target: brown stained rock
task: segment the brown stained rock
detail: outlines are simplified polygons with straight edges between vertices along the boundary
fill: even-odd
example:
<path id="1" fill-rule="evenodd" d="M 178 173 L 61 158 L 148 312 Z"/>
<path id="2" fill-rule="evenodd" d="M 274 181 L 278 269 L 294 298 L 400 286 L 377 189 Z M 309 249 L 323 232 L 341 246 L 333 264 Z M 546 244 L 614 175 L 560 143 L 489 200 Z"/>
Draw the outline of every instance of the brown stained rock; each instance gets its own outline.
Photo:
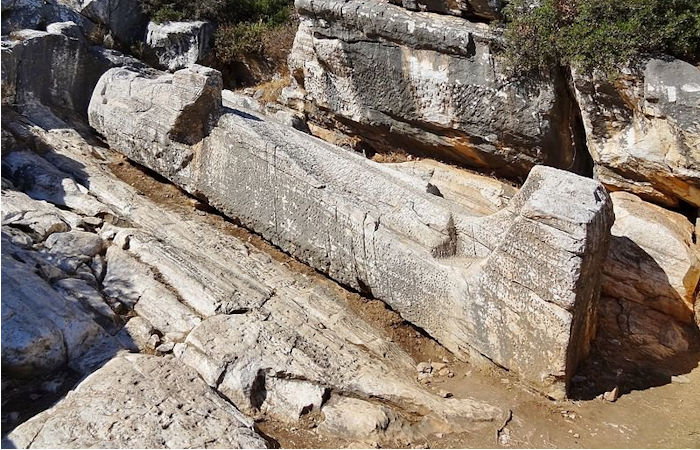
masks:
<path id="1" fill-rule="evenodd" d="M 647 200 L 666 206 L 677 206 L 680 200 L 700 207 L 700 128 L 696 119 L 700 113 L 699 100 L 700 69 L 681 60 L 666 57 L 647 59 L 627 69 L 627 74 L 613 83 L 601 74 L 591 76 L 573 73 L 575 91 L 584 125 L 588 148 L 593 158 L 597 178 L 611 190 L 622 190 L 634 193 Z"/>
<path id="2" fill-rule="evenodd" d="M 632 194 L 614 191 L 611 195 L 616 219 L 611 231 L 612 237 L 607 259 L 603 268 L 602 294 L 614 298 L 637 302 L 664 313 L 683 323 L 692 323 L 700 273 L 700 252 L 693 240 L 694 226 L 683 216 L 647 202 Z"/>

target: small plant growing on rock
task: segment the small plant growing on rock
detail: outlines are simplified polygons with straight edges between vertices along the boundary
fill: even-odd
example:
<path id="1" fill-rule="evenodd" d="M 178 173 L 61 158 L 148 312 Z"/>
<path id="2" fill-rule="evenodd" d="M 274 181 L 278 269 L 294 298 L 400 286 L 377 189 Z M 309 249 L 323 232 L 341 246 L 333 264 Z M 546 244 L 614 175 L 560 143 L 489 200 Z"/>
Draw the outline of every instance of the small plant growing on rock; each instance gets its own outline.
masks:
<path id="1" fill-rule="evenodd" d="M 217 24 L 213 45 L 213 53 L 215 57 L 214 66 L 228 65 L 250 58 L 273 62 L 272 66 L 284 66 L 288 52 L 293 41 L 294 31 L 292 26 L 293 0 L 200 0 L 196 2 L 188 0 L 141 0 L 144 11 L 156 22 L 191 20 L 208 20 Z"/>

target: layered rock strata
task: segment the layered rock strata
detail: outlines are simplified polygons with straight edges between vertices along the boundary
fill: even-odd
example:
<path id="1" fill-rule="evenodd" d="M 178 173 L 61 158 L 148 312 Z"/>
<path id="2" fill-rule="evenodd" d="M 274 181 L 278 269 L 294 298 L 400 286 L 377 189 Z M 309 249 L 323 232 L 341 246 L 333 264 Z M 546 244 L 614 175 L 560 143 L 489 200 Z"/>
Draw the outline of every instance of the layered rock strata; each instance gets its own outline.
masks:
<path id="1" fill-rule="evenodd" d="M 373 0 L 297 0 L 295 4 L 301 20 L 288 64 L 298 86 L 282 94 L 287 103 L 305 111 L 316 124 L 346 132 L 360 142 L 356 146 L 374 151 L 387 152 L 402 150 L 419 155 L 437 157 L 510 176 L 525 176 L 535 164 L 545 164 L 582 173 L 587 171 L 588 157 L 584 147 L 577 144 L 575 104 L 570 99 L 563 79 L 555 74 L 538 76 L 520 81 L 509 79 L 496 53 L 501 38 L 487 24 L 470 22 L 459 17 L 411 11 L 395 5 Z"/>
<path id="2" fill-rule="evenodd" d="M 551 168 L 535 167 L 520 191 L 501 211 L 485 217 L 439 195 L 423 180 L 373 162 L 309 136 L 238 110 L 220 109 L 220 75 L 215 71 L 195 66 L 175 73 L 154 76 L 125 69 L 111 69 L 99 81 L 89 107 L 90 124 L 117 150 L 209 201 L 212 206 L 257 232 L 287 252 L 345 284 L 383 300 L 458 355 L 473 350 L 518 373 L 531 384 L 554 396 L 561 396 L 580 359 L 586 356 L 592 335 L 600 278 L 600 266 L 605 256 L 613 214 L 609 196 L 598 182 Z M 197 124 L 196 130 L 183 136 L 181 124 Z"/>

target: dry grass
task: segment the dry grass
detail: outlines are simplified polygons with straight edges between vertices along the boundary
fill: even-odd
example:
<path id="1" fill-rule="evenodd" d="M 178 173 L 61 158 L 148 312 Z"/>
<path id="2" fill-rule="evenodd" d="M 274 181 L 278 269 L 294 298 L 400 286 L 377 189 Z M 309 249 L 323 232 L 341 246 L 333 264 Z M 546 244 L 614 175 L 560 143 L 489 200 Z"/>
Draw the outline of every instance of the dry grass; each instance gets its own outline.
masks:
<path id="1" fill-rule="evenodd" d="M 94 45 L 104 45 L 105 38 L 109 31 L 105 25 L 99 24 L 95 24 L 89 31 L 87 35 L 88 42 Z"/>
<path id="2" fill-rule="evenodd" d="M 283 88 L 289 86 L 291 81 L 288 75 L 286 75 L 261 84 L 255 87 L 256 90 L 263 90 L 263 95 L 257 100 L 262 104 L 266 104 L 276 102 L 279 97 L 281 93 Z"/>
<path id="3" fill-rule="evenodd" d="M 298 26 L 298 22 L 294 17 L 290 23 L 273 27 L 265 31 L 261 37 L 262 45 L 265 58 L 274 63 L 276 69 L 286 75 L 287 67 L 287 59 L 292 47 Z"/>
<path id="4" fill-rule="evenodd" d="M 391 152 L 389 153 L 376 153 L 371 159 L 376 162 L 383 163 L 398 163 L 410 161 L 419 159 L 416 157 L 403 152 Z"/>

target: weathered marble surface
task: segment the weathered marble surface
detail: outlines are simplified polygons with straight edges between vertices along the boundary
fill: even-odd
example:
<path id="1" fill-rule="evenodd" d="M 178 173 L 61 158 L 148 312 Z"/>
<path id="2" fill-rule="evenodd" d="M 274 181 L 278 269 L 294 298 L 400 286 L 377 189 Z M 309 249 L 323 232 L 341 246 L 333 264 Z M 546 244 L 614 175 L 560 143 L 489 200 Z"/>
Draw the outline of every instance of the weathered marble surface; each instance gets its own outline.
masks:
<path id="1" fill-rule="evenodd" d="M 561 395 L 579 360 L 587 355 L 600 280 L 600 265 L 605 254 L 613 216 L 610 200 L 598 182 L 551 168 L 535 167 L 525 184 L 504 209 L 490 216 L 480 217 L 478 212 L 434 194 L 424 182 L 293 130 L 236 110 L 220 110 L 215 88 L 219 75 L 196 66 L 173 74 L 145 75 L 125 69 L 107 71 L 96 88 L 89 110 L 90 123 L 114 148 L 168 178 L 192 193 L 205 197 L 213 207 L 238 220 L 288 252 L 339 281 L 381 299 L 457 353 L 477 350 L 552 395 Z M 208 119 L 223 113 L 205 138 L 191 146 L 173 134 L 173 123 L 191 115 L 188 104 L 198 104 L 197 117 Z M 174 104 L 175 86 L 184 94 Z M 150 108 L 140 107 L 147 92 Z M 190 89 L 177 84 L 190 81 Z"/>
<path id="2" fill-rule="evenodd" d="M 50 24 L 45 31 L 26 29 L 16 32 L 9 36 L 3 35 L 1 52 L 2 62 L 2 105 L 14 105 L 17 109 L 28 108 L 35 108 L 39 105 L 50 106 L 79 114 L 84 116 L 94 87 L 100 76 L 111 67 L 128 66 L 142 69 L 146 66 L 135 59 L 115 51 L 89 45 L 82 30 L 73 21 Z"/>
<path id="3" fill-rule="evenodd" d="M 233 406 L 218 396 L 196 373 L 173 358 L 144 355 L 125 355 L 116 357 L 85 379 L 72 391 L 52 408 L 41 413 L 18 427 L 3 440 L 3 444 L 21 448 L 203 448 L 211 446 L 219 448 L 267 448 L 267 442 L 252 429 L 252 424 Z"/>
<path id="4" fill-rule="evenodd" d="M 290 70 L 297 83 L 297 93 L 285 92 L 289 105 L 305 110 L 313 122 L 328 128 L 344 132 L 359 141 L 358 147 L 385 152 L 400 150 L 429 157 L 437 157 L 510 176 L 524 177 L 535 164 L 545 164 L 574 171 L 586 172 L 588 163 L 584 148 L 576 143 L 574 108 L 562 78 L 554 74 L 517 81 L 508 77 L 496 52 L 500 41 L 499 35 L 486 24 L 470 22 L 462 18 L 407 10 L 398 6 L 375 0 L 297 0 L 295 5 L 301 19 L 289 61 Z"/>
<path id="5" fill-rule="evenodd" d="M 93 292 L 72 275 L 68 278 L 57 271 L 36 274 L 43 284 L 56 278 L 56 293 L 71 292 L 85 309 L 95 312 L 84 316 L 89 324 L 115 322 L 109 329 L 110 336 L 126 349 L 160 355 L 174 353 L 179 362 L 157 358 L 148 363 L 158 393 L 170 388 L 165 375 L 186 370 L 191 384 L 205 382 L 231 400 L 249 416 L 294 422 L 309 413 L 319 412 L 330 399 L 371 398 L 392 413 L 405 440 L 427 433 L 447 433 L 496 426 L 504 420 L 504 410 L 469 398 L 443 400 L 414 379 L 415 361 L 393 341 L 357 317 L 347 305 L 339 286 L 294 271 L 259 250 L 205 222 L 198 215 L 170 209 L 154 203 L 116 177 L 105 165 L 118 155 L 91 145 L 67 124 L 47 132 L 25 120 L 12 123 L 12 129 L 43 143 L 43 155 L 19 148 L 3 156 L 10 175 L 33 174 L 24 184 L 3 180 L 3 198 L 21 196 L 44 215 L 53 207 L 17 192 L 18 186 L 39 197 L 46 188 L 75 183 L 85 188 L 82 205 L 97 202 L 111 214 L 101 223 L 79 214 L 59 227 L 49 225 L 48 240 L 78 242 L 60 237 L 63 232 L 75 233 L 80 223 L 92 230 L 93 240 L 101 239 L 105 250 L 90 262 Z M 75 404 L 86 402 L 77 394 L 71 394 L 60 404 L 14 431 L 18 445 L 26 446 L 39 423 L 47 423 L 41 443 L 62 447 L 73 436 L 49 431 L 71 420 L 77 433 L 84 429 L 98 430 L 80 437 L 82 445 L 96 445 L 112 435 L 102 417 L 76 416 Z M 161 422 L 156 410 L 126 420 L 130 411 L 142 412 L 153 398 L 127 390 L 131 403 L 113 408 L 121 424 L 145 424 L 129 434 L 133 445 L 180 446 L 198 442 L 189 427 L 160 434 L 150 427 Z M 3 228 L 3 235 L 30 247 L 23 250 L 31 254 L 40 252 L 47 226 L 62 218 L 57 212 L 46 221 L 17 220 Z M 234 429 L 229 437 L 217 433 L 227 412 L 207 409 L 207 420 L 214 420 L 210 445 L 229 446 L 240 436 Z M 129 365 L 114 351 L 92 346 L 91 351 L 123 362 L 108 365 L 93 375 L 99 380 Z M 107 407 L 107 397 L 92 390 L 92 381 L 77 389 L 90 392 L 95 410 Z M 2 320 L 6 337 L 18 331 L 13 322 Z M 17 317 L 29 320 L 42 319 L 29 309 Z M 27 237 L 20 230 L 28 224 L 40 231 Z M 107 308 L 101 319 L 96 313 L 101 301 Z M 70 207 L 53 208 L 68 215 Z M 3 338 L 3 361 L 13 354 L 7 354 Z M 92 246 L 77 245 L 92 254 Z M 36 189 L 32 180 L 43 180 Z M 12 298 L 3 292 L 3 303 Z M 165 404 L 163 418 L 171 411 Z M 191 402 L 183 402 L 186 412 Z M 182 391 L 191 392 L 189 383 Z M 33 211 L 30 204 L 22 211 Z"/>
<path id="6" fill-rule="evenodd" d="M 666 206 L 677 206 L 680 200 L 700 207 L 700 95 L 700 69 L 688 63 L 671 58 L 661 59 L 649 59 L 631 68 L 614 84 L 603 76 L 585 76 L 574 73 L 574 85 L 585 128 L 588 148 L 595 163 L 595 176 L 611 190 L 624 190 L 638 195 L 645 199 Z"/>
<path id="7" fill-rule="evenodd" d="M 152 58 L 155 66 L 163 69 L 172 71 L 184 68 L 197 63 L 209 52 L 213 35 L 214 27 L 212 23 L 203 21 L 193 21 L 191 22 L 171 22 L 161 23 L 149 22 L 147 29 L 145 41 L 147 48 L 147 56 Z"/>

